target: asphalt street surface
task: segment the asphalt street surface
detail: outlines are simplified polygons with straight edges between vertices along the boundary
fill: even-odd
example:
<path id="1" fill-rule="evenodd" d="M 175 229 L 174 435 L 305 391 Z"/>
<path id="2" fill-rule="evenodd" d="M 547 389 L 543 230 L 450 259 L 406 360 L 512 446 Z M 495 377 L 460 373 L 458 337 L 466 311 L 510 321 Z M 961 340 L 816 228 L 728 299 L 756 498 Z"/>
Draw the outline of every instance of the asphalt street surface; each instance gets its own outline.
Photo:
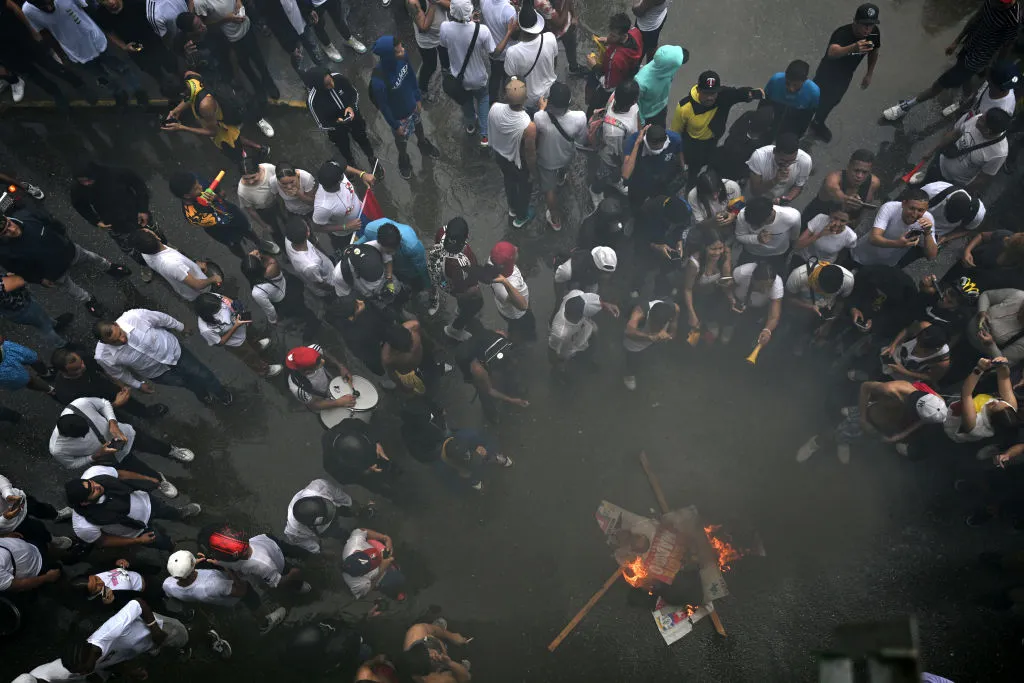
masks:
<path id="1" fill-rule="evenodd" d="M 550 382 L 543 340 L 523 353 L 521 378 L 531 403 L 529 409 L 504 408 L 498 435 L 516 467 L 492 473 L 482 494 L 464 492 L 441 474 L 406 457 L 385 395 L 379 415 L 386 450 L 406 467 L 398 498 L 379 501 L 380 513 L 370 526 L 394 537 L 398 562 L 420 587 L 408 606 L 373 621 L 366 629 L 378 651 L 397 653 L 404 628 L 431 605 L 440 605 L 452 628 L 476 639 L 454 653 L 471 659 L 476 681 L 814 681 L 815 651 L 828 647 L 835 626 L 913 614 L 919 620 L 924 668 L 962 683 L 1023 680 L 1019 621 L 979 606 L 980 599 L 1010 583 L 977 567 L 978 552 L 1020 548 L 1005 526 L 966 528 L 967 503 L 952 490 L 955 477 L 977 473 L 976 462 L 939 451 L 913 463 L 880 446 L 858 446 L 848 467 L 825 452 L 798 466 L 794 451 L 812 434 L 836 423 L 836 407 L 853 402 L 855 386 L 811 360 L 796 369 L 788 352 L 751 370 L 743 361 L 749 340 L 737 339 L 731 348 L 695 354 L 683 342 L 667 348 L 639 375 L 637 392 L 628 393 L 621 382 L 621 320 L 601 319 L 600 369 L 565 389 Z M 186 500 L 204 504 L 203 523 L 227 518 L 253 532 L 281 533 L 290 496 L 321 472 L 319 421 L 288 394 L 283 377 L 261 382 L 234 358 L 192 334 L 185 343 L 235 391 L 234 407 L 208 409 L 183 390 L 161 387 L 152 399 L 171 404 L 171 415 L 145 427 L 197 452 L 194 464 L 164 466 Z M 645 515 L 656 505 L 636 457 L 645 449 L 672 506 L 697 505 L 706 521 L 756 528 L 768 554 L 736 562 L 727 579 L 732 595 L 717 604 L 729 638 L 717 637 L 707 619 L 673 647 L 665 647 L 647 611 L 628 605 L 625 583 L 615 586 L 553 655 L 544 648 L 615 567 L 593 516 L 603 498 Z M 180 167 L 213 176 L 225 164 L 204 139 L 158 132 L 156 112 L 75 109 L 69 122 L 46 108 L 14 108 L 0 117 L 0 166 L 45 188 L 47 208 L 66 220 L 76 241 L 120 261 L 114 242 L 78 218 L 66 201 L 70 168 L 85 158 L 134 167 L 150 182 L 154 216 L 173 244 L 194 257 L 211 257 L 226 267 L 229 296 L 243 285 L 236 258 L 183 221 L 165 179 Z M 457 110 L 445 100 L 426 109 L 424 125 L 443 158 L 424 161 L 410 144 L 415 176 L 403 181 L 383 118 L 364 102 L 374 141 L 390 172 L 378 193 L 387 216 L 414 225 L 426 239 L 455 214 L 467 217 L 478 255 L 504 236 L 518 244 L 537 320 L 546 321 L 553 307 L 549 255 L 573 243 L 587 192 L 577 176 L 562 193 L 571 217 L 561 235 L 542 231 L 541 220 L 512 234 L 496 164 L 463 132 Z M 878 125 L 880 110 L 930 83 L 948 64 L 942 52 L 975 3 L 905 0 L 881 4 L 883 47 L 873 85 L 863 92 L 855 85 L 830 119 L 833 143 L 804 140 L 816 169 L 799 206 L 803 206 L 829 169 L 839 168 L 858 146 L 877 151 L 884 190 L 913 164 L 947 99 L 916 108 L 896 127 Z M 660 42 L 684 45 L 692 55 L 675 80 L 673 97 L 682 97 L 703 68 L 717 69 L 726 84 L 759 86 L 797 57 L 816 65 L 832 29 L 851 20 L 856 3 L 717 0 L 674 3 Z M 58 411 L 50 399 L 25 391 L 1 397 L 28 417 L 18 426 L 0 424 L 3 474 L 38 497 L 58 501 L 65 476 L 45 448 Z M 281 659 L 288 627 L 260 639 L 242 617 L 218 617 L 218 626 L 235 647 L 233 660 L 150 666 L 151 680 L 307 680 Z M 0 646 L 0 678 L 6 679 L 56 656 L 77 615 L 50 599 L 41 599 L 22 639 Z M 366 605 L 353 602 L 340 577 L 340 547 L 329 543 L 326 555 L 305 564 L 314 590 L 292 612 L 287 624 L 366 612 Z M 303 110 L 280 107 L 267 114 L 277 130 L 271 159 L 315 171 L 333 150 Z M 145 284 L 135 275 L 120 284 L 91 271 L 79 277 L 112 310 L 141 306 L 164 310 L 195 327 L 192 312 L 160 282 Z M 411 41 L 410 22 L 399 0 L 388 10 L 374 3 L 353 9 L 350 22 L 364 42 L 396 29 Z M 446 376 L 444 390 L 453 426 L 480 424 L 480 408 L 456 373 Z M 38 298 L 53 315 L 70 309 L 77 316 L 70 335 L 91 350 L 90 317 L 74 303 L 38 290 Z M 265 40 L 286 97 L 302 97 L 297 79 L 271 39 Z M 373 57 L 345 51 L 344 71 L 364 90 Z M 584 2 L 582 18 L 597 29 L 625 2 Z M 0 322 L 0 333 L 40 349 L 33 330 Z M 1018 200 L 1006 193 L 989 220 L 1009 215 Z M 171 523 L 172 534 L 192 549 L 192 530 Z M 299 341 L 294 331 L 276 342 L 279 357 Z M 228 169 L 228 188 L 237 184 L 237 169 Z M 485 320 L 499 319 L 488 301 Z M 989 197 L 1012 184 L 1006 177 Z M 579 104 L 583 82 L 573 81 Z"/>

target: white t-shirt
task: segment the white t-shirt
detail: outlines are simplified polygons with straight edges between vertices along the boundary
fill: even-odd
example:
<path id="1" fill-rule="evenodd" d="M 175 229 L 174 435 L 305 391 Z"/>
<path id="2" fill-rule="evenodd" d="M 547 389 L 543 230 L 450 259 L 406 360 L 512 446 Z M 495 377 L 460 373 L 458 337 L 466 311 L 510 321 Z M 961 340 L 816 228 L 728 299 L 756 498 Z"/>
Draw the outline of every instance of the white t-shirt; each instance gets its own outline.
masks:
<path id="1" fill-rule="evenodd" d="M 84 10 L 88 4 L 83 0 L 54 0 L 55 10 L 49 13 L 26 1 L 23 5 L 22 10 L 28 20 L 37 31 L 48 30 L 57 41 L 72 62 L 84 64 L 93 60 L 107 49 L 108 41 L 104 33 Z"/>
<path id="2" fill-rule="evenodd" d="M 598 151 L 599 157 L 605 165 L 621 168 L 625 155 L 623 147 L 625 139 L 638 131 L 639 105 L 635 104 L 625 113 L 613 112 L 612 103 L 609 102 L 601 128 L 601 146 Z"/>
<path id="3" fill-rule="evenodd" d="M 643 32 L 653 31 L 661 27 L 666 17 L 671 0 L 663 0 L 660 4 L 656 4 L 649 9 L 644 15 L 636 18 L 636 26 Z"/>
<path id="4" fill-rule="evenodd" d="M 801 149 L 797 154 L 797 159 L 789 168 L 789 173 L 787 179 L 778 181 L 770 190 L 768 194 L 773 198 L 780 198 L 795 186 L 804 187 L 812 170 L 812 160 L 810 155 Z M 775 177 L 778 171 L 774 155 L 775 145 L 767 145 L 754 151 L 746 163 L 751 172 L 765 178 Z"/>
<path id="5" fill-rule="evenodd" d="M 561 359 L 566 360 L 588 348 L 590 340 L 598 325 L 591 319 L 601 310 L 601 300 L 599 294 L 587 293 L 580 290 L 571 290 L 563 298 L 556 313 L 551 322 L 548 341 L 549 346 Z M 564 317 L 565 305 L 568 300 L 579 295 L 584 299 L 583 315 L 578 323 L 571 323 Z"/>
<path id="6" fill-rule="evenodd" d="M 139 592 L 143 590 L 145 586 L 145 581 L 141 574 L 121 568 L 116 568 L 108 571 L 95 574 L 102 582 L 106 587 L 113 591 L 134 591 Z"/>
<path id="7" fill-rule="evenodd" d="M 342 577 L 355 598 L 361 598 L 371 592 L 375 581 L 382 571 L 379 566 L 362 576 L 352 576 L 343 572 Z M 343 561 L 356 552 L 368 550 L 373 547 L 369 542 L 365 529 L 355 529 L 348 538 L 343 549 Z"/>
<path id="8" fill-rule="evenodd" d="M 992 398 L 984 404 L 980 410 L 976 410 L 976 418 L 975 427 L 969 432 L 959 432 L 962 422 L 962 414 L 954 414 L 953 410 L 949 410 L 943 425 L 946 435 L 956 443 L 966 443 L 978 441 L 995 435 L 995 430 L 991 423 L 987 410 L 989 406 L 1002 400 L 997 398 Z"/>
<path id="9" fill-rule="evenodd" d="M 198 568 L 196 579 L 189 585 L 183 586 L 173 577 L 167 577 L 163 582 L 162 587 L 165 594 L 182 602 L 194 602 L 225 606 L 232 606 L 238 603 L 241 598 L 231 596 L 233 585 L 231 578 L 224 572 L 214 569 Z"/>
<path id="10" fill-rule="evenodd" d="M 513 305 L 504 284 L 491 282 L 490 285 L 498 311 L 505 319 L 518 319 L 526 315 L 527 310 L 520 310 Z M 508 283 L 529 302 L 529 288 L 518 266 L 514 266 L 512 274 L 507 277 Z"/>
<path id="11" fill-rule="evenodd" d="M 826 234 L 814 241 L 807 247 L 799 251 L 799 255 L 808 260 L 813 257 L 821 261 L 826 261 L 830 263 L 835 263 L 842 249 L 851 249 L 857 244 L 858 238 L 855 231 L 847 225 L 842 232 L 835 234 L 827 232 L 827 227 L 831 218 L 825 214 L 820 214 L 808 221 L 807 230 L 814 234 L 819 234 L 825 230 Z"/>
<path id="12" fill-rule="evenodd" d="M 312 219 L 316 225 L 345 225 L 351 221 L 359 218 L 361 201 L 351 183 L 347 178 L 343 177 L 339 189 L 334 192 L 328 192 L 322 186 L 318 187 L 315 195 Z M 338 232 L 350 232 L 355 231 L 346 229 Z"/>
<path id="13" fill-rule="evenodd" d="M 86 676 L 72 673 L 65 668 L 62 663 L 62 659 L 59 656 L 57 659 L 38 666 L 32 669 L 27 676 L 30 678 L 16 678 L 13 683 L 37 683 L 44 680 L 48 683 L 53 683 L 69 681 L 87 681 Z"/>
<path id="14" fill-rule="evenodd" d="M 440 27 L 449 19 L 447 10 L 442 4 L 434 4 L 434 12 L 431 25 L 426 31 L 420 29 L 411 10 L 409 10 L 409 14 L 412 19 L 415 41 L 418 47 L 428 49 L 432 49 L 437 47 L 441 44 L 440 39 Z M 429 9 L 430 4 L 428 0 L 427 5 L 427 9 L 423 9 L 425 15 Z M 326 0 L 321 0 L 321 2 L 326 2 Z M 418 4 L 417 0 L 413 0 Z"/>
<path id="15" fill-rule="evenodd" d="M 43 569 L 43 559 L 37 548 L 23 539 L 10 537 L 0 538 L 0 592 L 8 590 L 15 579 L 20 579 L 37 577 Z"/>
<path id="16" fill-rule="evenodd" d="M 781 300 L 784 296 L 785 290 L 782 278 L 776 275 L 768 294 L 756 291 L 750 292 L 749 300 L 747 296 L 757 263 L 747 263 L 733 269 L 733 275 L 735 287 L 734 296 L 739 304 L 745 302 L 748 307 L 760 308 L 768 305 L 770 301 Z"/>
<path id="17" fill-rule="evenodd" d="M 932 214 L 935 221 L 934 230 L 936 237 L 941 237 L 960 228 L 960 222 L 952 223 L 947 220 L 945 211 L 948 200 L 957 191 L 954 191 L 935 206 L 931 206 L 929 210 Z M 937 181 L 924 185 L 921 189 L 927 193 L 930 199 L 954 185 L 944 181 Z M 966 224 L 963 229 L 974 230 L 978 228 L 984 220 L 986 212 L 984 204 L 979 200 L 978 210 L 973 219 Z"/>
<path id="18" fill-rule="evenodd" d="M 526 106 L 533 108 L 538 106 L 538 102 L 541 97 L 547 97 L 551 86 L 556 79 L 555 62 L 558 52 L 557 38 L 549 32 L 544 32 L 529 42 L 520 42 L 505 49 L 505 70 L 507 75 L 516 76 L 525 82 L 527 90 Z M 537 60 L 538 50 L 541 54 Z M 529 75 L 524 78 L 528 71 Z"/>
<path id="19" fill-rule="evenodd" d="M 313 211 L 314 207 L 313 203 L 305 201 L 297 197 L 291 196 L 285 193 L 275 175 L 271 182 L 274 189 L 282 199 L 287 210 L 298 215 L 309 216 Z M 296 169 L 300 189 L 305 193 L 310 192 L 316 185 L 316 181 L 313 175 L 306 171 L 301 169 Z"/>
<path id="20" fill-rule="evenodd" d="M 972 98 L 969 109 L 959 118 L 958 123 L 961 123 L 980 114 L 983 114 L 992 108 L 1002 109 L 1012 116 L 1015 112 L 1016 99 L 1015 92 L 1011 89 L 1005 96 L 998 98 L 993 98 L 991 94 L 991 89 L 986 82 Z"/>
<path id="21" fill-rule="evenodd" d="M 108 669 L 119 663 L 127 661 L 152 650 L 156 647 L 149 630 L 142 619 L 142 610 L 138 600 L 132 600 L 88 637 L 87 642 L 98 647 L 102 653 L 96 664 L 96 669 Z M 163 627 L 163 619 L 155 613 L 153 613 L 159 627 Z"/>
<path id="22" fill-rule="evenodd" d="M 221 307 L 215 316 L 217 322 L 213 324 L 209 323 L 201 318 L 198 318 L 198 329 L 202 337 L 209 345 L 214 346 L 220 344 L 221 336 L 232 327 L 235 314 L 230 305 L 221 296 Z M 239 347 L 246 341 L 246 325 L 239 326 L 223 345 L 229 347 Z"/>
<path id="23" fill-rule="evenodd" d="M 201 293 L 210 292 L 210 285 L 201 290 L 195 290 L 184 282 L 188 274 L 200 280 L 207 278 L 197 263 L 175 249 L 168 247 L 155 254 L 143 254 L 143 259 L 152 270 L 160 274 L 177 294 L 187 301 L 194 301 Z"/>
<path id="24" fill-rule="evenodd" d="M 294 249 L 290 241 L 286 240 L 286 253 L 290 262 L 298 275 L 314 295 L 323 297 L 332 292 L 333 273 L 334 263 L 310 241 L 307 240 L 306 249 L 302 251 Z"/>
<path id="25" fill-rule="evenodd" d="M 491 34 L 495 47 L 499 44 L 506 34 L 509 22 L 516 17 L 516 9 L 512 7 L 509 0 L 481 0 L 480 4 L 482 21 Z M 499 55 L 495 58 L 499 61 L 504 60 L 504 55 Z"/>
<path id="26" fill-rule="evenodd" d="M 274 304 L 279 303 L 284 300 L 287 290 L 287 281 L 282 273 L 277 278 L 256 284 L 251 288 L 251 295 L 255 303 L 265 314 L 269 323 L 274 324 L 278 322 L 278 314 Z"/>
<path id="27" fill-rule="evenodd" d="M 248 559 L 230 562 L 221 562 L 222 566 L 229 568 L 253 582 L 261 582 L 272 588 L 277 587 L 281 579 L 285 566 L 284 556 L 280 547 L 268 535 L 262 534 L 248 539 L 253 553 Z"/>
<path id="28" fill-rule="evenodd" d="M 260 163 L 260 167 L 263 172 L 263 180 L 253 185 L 246 184 L 240 179 L 237 188 L 239 204 L 242 208 L 267 209 L 275 205 L 276 198 L 275 186 L 276 182 L 276 169 L 274 165 L 267 163 Z"/>
<path id="29" fill-rule="evenodd" d="M 725 201 L 713 200 L 708 202 L 711 209 L 711 214 L 706 213 L 703 205 L 699 200 L 696 187 L 690 190 L 687 196 L 687 201 L 692 209 L 693 219 L 693 224 L 696 225 L 706 220 L 714 218 L 717 214 L 727 209 L 730 202 L 742 195 L 742 191 L 738 183 L 732 180 L 723 179 L 723 183 L 726 191 L 726 197 Z"/>
<path id="30" fill-rule="evenodd" d="M 1008 144 L 1005 137 L 998 142 L 970 152 L 956 158 L 951 158 L 940 154 L 939 166 L 943 179 L 961 187 L 966 186 L 981 173 L 992 176 L 999 172 L 1005 161 L 1008 151 Z M 984 143 L 988 140 L 976 127 L 981 117 L 974 117 L 968 120 L 958 122 L 953 129 L 962 134 L 954 144 L 959 151 Z"/>
<path id="31" fill-rule="evenodd" d="M 902 203 L 898 201 L 892 201 L 884 204 L 879 208 L 872 225 L 872 230 L 861 236 L 853 252 L 853 257 L 856 262 L 862 265 L 896 265 L 910 247 L 895 248 L 875 246 L 869 242 L 871 233 L 874 229 L 883 228 L 883 237 L 892 240 L 899 239 L 912 229 L 921 229 L 920 223 L 904 224 L 902 217 Z M 934 239 L 935 235 L 934 226 L 934 218 L 930 212 L 925 212 L 924 217 L 932 221 L 933 226 L 929 231 Z M 922 235 L 920 244 L 926 236 Z"/>
<path id="32" fill-rule="evenodd" d="M 194 0 L 194 12 L 201 17 L 223 18 L 233 15 L 235 11 L 235 0 Z M 218 24 L 228 41 L 233 42 L 241 40 L 249 30 L 251 23 L 247 16 L 243 5 L 238 14 L 245 19 L 242 23 L 237 23 L 230 21 L 222 21 Z"/>
<path id="33" fill-rule="evenodd" d="M 288 542 L 312 553 L 319 553 L 321 549 L 320 538 L 330 527 L 336 515 L 337 508 L 342 507 L 352 508 L 353 500 L 337 485 L 325 479 L 315 479 L 293 496 L 288 507 L 284 533 Z M 326 516 L 322 524 L 312 527 L 307 526 L 296 519 L 294 515 L 294 506 L 299 500 L 316 497 L 325 500 Z"/>
<path id="34" fill-rule="evenodd" d="M 572 160 L 575 154 L 577 144 L 585 146 L 588 121 L 585 113 L 580 111 L 569 111 L 558 117 L 558 123 L 569 137 L 569 141 L 562 135 L 551 121 L 551 116 L 545 111 L 538 111 L 534 116 L 534 122 L 537 127 L 537 162 L 540 167 L 550 170 L 564 169 Z"/>
<path id="35" fill-rule="evenodd" d="M 489 56 L 496 48 L 496 44 L 490 32 L 485 26 L 481 26 L 473 53 L 469 60 L 463 78 L 463 87 L 467 90 L 473 90 L 485 87 L 488 83 L 490 66 Z M 475 28 L 479 24 L 445 21 L 440 28 L 440 44 L 449 51 L 450 72 L 453 76 L 457 76 L 463 65 Z M 440 11 L 439 5 L 435 11 Z"/>
<path id="36" fill-rule="evenodd" d="M 744 251 L 755 256 L 776 256 L 784 254 L 798 239 L 802 221 L 800 212 L 792 207 L 774 206 L 775 219 L 770 223 L 756 228 L 746 220 L 746 209 L 741 210 L 737 217 L 735 234 L 737 241 L 742 244 Z M 768 243 L 762 243 L 759 238 L 761 231 L 770 234 Z"/>
<path id="37" fill-rule="evenodd" d="M 77 512 L 73 510 L 72 517 L 72 528 L 75 535 L 85 543 L 93 543 L 99 540 L 102 534 L 130 538 L 135 538 L 142 534 L 144 530 L 115 524 L 100 527 L 93 524 Z M 129 517 L 144 524 L 148 524 L 151 514 L 151 501 L 148 493 L 144 491 L 133 491 L 130 495 Z M 94 466 L 89 468 L 81 475 L 81 479 L 89 479 L 96 476 L 105 475 L 117 477 L 117 472 L 115 468 L 104 466 Z"/>
<path id="38" fill-rule="evenodd" d="M 834 294 L 828 295 L 816 292 L 812 298 L 808 282 L 808 269 L 806 265 L 801 265 L 794 269 L 789 275 L 786 281 L 786 290 L 789 294 L 794 295 L 806 303 L 831 308 L 838 298 L 844 298 L 849 296 L 853 289 L 854 283 L 854 274 L 842 267 L 843 282 L 838 292 Z"/>

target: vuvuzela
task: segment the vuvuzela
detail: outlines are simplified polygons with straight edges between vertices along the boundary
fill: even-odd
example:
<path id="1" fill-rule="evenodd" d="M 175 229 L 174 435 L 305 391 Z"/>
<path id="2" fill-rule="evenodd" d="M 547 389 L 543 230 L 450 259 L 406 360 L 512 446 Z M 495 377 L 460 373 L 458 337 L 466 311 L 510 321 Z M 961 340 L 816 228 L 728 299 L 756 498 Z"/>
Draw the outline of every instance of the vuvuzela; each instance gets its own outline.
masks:
<path id="1" fill-rule="evenodd" d="M 756 364 L 759 354 L 762 350 L 762 346 L 759 342 L 754 348 L 750 354 L 746 358 L 746 362 L 752 365 Z"/>

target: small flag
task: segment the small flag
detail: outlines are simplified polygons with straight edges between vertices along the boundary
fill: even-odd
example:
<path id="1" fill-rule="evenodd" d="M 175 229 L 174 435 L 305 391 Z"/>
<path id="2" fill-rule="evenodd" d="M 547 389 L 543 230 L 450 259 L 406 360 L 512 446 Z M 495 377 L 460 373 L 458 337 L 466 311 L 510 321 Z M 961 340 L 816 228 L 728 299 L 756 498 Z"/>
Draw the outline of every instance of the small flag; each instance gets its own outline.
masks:
<path id="1" fill-rule="evenodd" d="M 372 187 L 368 187 L 362 201 L 360 213 L 364 226 L 369 222 L 380 219 L 384 217 L 384 213 L 374 194 Z M 379 166 L 379 161 L 376 161 L 371 172 L 375 177 Z"/>

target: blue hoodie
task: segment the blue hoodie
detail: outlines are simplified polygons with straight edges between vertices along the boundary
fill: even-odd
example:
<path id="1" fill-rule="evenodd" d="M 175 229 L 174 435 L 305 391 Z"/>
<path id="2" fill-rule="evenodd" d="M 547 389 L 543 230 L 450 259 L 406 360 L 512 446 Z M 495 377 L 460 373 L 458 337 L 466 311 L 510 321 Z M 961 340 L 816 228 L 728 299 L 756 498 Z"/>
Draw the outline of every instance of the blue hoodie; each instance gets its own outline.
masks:
<path id="1" fill-rule="evenodd" d="M 407 56 L 402 60 L 397 60 L 394 55 L 395 38 L 389 34 L 378 39 L 374 44 L 372 50 L 379 59 L 379 63 L 372 73 L 370 84 L 376 106 L 383 115 L 392 129 L 398 129 L 401 120 L 406 118 L 414 112 L 417 104 L 422 98 L 417 82 L 416 74 Z"/>
<path id="2" fill-rule="evenodd" d="M 429 283 L 429 277 L 427 271 L 426 254 L 424 246 L 415 230 L 410 226 L 386 218 L 382 218 L 371 222 L 366 225 L 357 243 L 360 244 L 377 239 L 379 228 L 386 223 L 392 223 L 398 228 L 401 236 L 400 248 L 394 263 L 395 273 L 401 281 L 415 288 L 426 287 Z"/>

